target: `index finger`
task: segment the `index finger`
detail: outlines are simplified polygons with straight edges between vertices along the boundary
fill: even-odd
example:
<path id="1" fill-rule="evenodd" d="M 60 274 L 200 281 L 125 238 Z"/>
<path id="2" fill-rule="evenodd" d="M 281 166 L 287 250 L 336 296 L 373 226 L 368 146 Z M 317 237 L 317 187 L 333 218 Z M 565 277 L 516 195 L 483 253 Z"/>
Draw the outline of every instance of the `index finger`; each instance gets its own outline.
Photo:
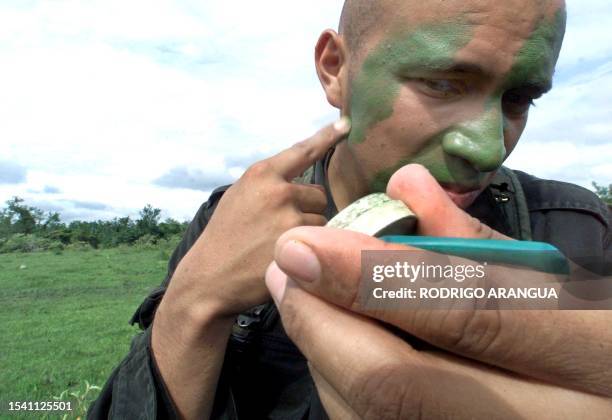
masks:
<path id="1" fill-rule="evenodd" d="M 350 121 L 348 117 L 344 117 L 334 123 L 327 126 L 320 130 L 310 138 L 300 142 L 272 157 L 268 161 L 279 174 L 289 181 L 300 175 L 307 169 L 324 156 L 327 151 L 347 135 L 350 130 Z"/>

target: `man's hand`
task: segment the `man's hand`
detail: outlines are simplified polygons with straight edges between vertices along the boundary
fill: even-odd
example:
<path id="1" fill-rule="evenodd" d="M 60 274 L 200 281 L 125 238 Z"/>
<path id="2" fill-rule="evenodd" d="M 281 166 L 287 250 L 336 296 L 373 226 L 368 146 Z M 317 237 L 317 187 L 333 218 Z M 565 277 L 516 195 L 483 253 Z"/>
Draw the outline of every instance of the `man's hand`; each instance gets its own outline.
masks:
<path id="1" fill-rule="evenodd" d="M 356 297 L 359 291 L 361 250 L 406 250 L 403 246 L 385 243 L 358 233 L 322 228 L 298 228 L 284 234 L 277 243 L 274 262 L 268 269 L 266 281 L 279 307 L 285 328 L 308 360 L 323 403 L 332 418 L 401 418 L 424 417 L 481 418 L 580 418 L 609 418 L 612 413 L 612 312 L 526 311 L 468 311 L 420 310 L 399 312 L 369 311 L 360 306 Z M 399 171 L 389 183 L 388 194 L 405 202 L 419 217 L 421 234 L 433 236 L 454 236 L 470 238 L 505 238 L 457 208 L 423 167 L 408 166 Z M 416 351 L 371 318 L 389 323 L 446 351 Z"/>
<path id="2" fill-rule="evenodd" d="M 280 235 L 290 228 L 307 225 L 321 226 L 327 223 L 323 215 L 327 202 L 324 190 L 318 186 L 294 184 L 290 182 L 318 160 L 333 146 L 347 134 L 350 128 L 347 120 L 342 119 L 337 123 L 326 127 L 308 139 L 275 156 L 255 164 L 224 194 L 203 233 L 181 261 L 157 310 L 152 329 L 152 352 L 156 363 L 181 418 L 190 419 L 207 418 L 210 414 L 227 343 L 236 314 L 266 301 L 269 296 L 263 280 L 265 269 L 272 260 L 274 244 Z"/>
<path id="3" fill-rule="evenodd" d="M 270 158 L 253 164 L 238 181 L 225 192 L 204 232 L 178 266 L 166 294 L 175 306 L 178 301 L 195 308 L 205 305 L 216 308 L 221 314 L 229 317 L 266 301 L 269 297 L 263 281 L 266 268 L 272 260 L 274 244 L 282 233 L 296 226 L 323 226 L 327 221 L 323 215 L 327 205 L 326 193 L 321 186 L 296 184 L 291 181 L 324 156 L 326 152 L 347 134 L 349 129 L 348 119 L 341 119 L 337 123 L 327 126 L 313 136 Z"/>

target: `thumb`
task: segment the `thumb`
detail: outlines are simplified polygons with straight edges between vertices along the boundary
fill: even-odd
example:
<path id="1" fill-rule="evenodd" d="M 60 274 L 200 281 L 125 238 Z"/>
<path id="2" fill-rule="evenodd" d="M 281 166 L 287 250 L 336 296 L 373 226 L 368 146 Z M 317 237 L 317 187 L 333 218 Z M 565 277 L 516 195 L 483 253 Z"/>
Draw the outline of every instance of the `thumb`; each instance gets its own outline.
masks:
<path id="1" fill-rule="evenodd" d="M 387 193 L 391 198 L 403 201 L 416 215 L 418 219 L 418 234 L 427 236 L 510 240 L 512 239 L 494 230 L 468 214 L 457 206 L 426 168 L 421 165 L 412 164 L 403 167 L 392 176 L 387 187 Z"/>

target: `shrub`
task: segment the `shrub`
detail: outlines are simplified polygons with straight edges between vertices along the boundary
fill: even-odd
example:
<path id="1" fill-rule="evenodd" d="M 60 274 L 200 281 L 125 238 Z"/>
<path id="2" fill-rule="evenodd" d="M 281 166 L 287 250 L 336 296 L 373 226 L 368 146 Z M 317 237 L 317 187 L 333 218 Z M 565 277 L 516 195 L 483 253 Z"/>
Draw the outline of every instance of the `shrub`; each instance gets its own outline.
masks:
<path id="1" fill-rule="evenodd" d="M 63 245 L 60 241 L 56 241 L 46 238 L 42 238 L 36 235 L 18 233 L 10 236 L 3 242 L 0 251 L 1 253 L 18 252 L 34 252 L 51 250 L 55 252 L 63 250 Z"/>
<path id="2" fill-rule="evenodd" d="M 159 240 L 159 238 L 153 235 L 149 234 L 145 234 L 136 240 L 133 244 L 133 246 L 143 249 L 152 249 L 157 248 L 157 244 Z"/>
<path id="3" fill-rule="evenodd" d="M 80 251 L 85 252 L 89 251 L 93 249 L 91 245 L 87 242 L 84 242 L 78 241 L 69 244 L 64 247 L 65 250 L 76 251 Z"/>
<path id="4" fill-rule="evenodd" d="M 164 249 L 170 252 L 174 251 L 174 250 L 178 245 L 182 239 L 183 235 L 181 234 L 173 234 L 159 241 L 159 246 Z"/>

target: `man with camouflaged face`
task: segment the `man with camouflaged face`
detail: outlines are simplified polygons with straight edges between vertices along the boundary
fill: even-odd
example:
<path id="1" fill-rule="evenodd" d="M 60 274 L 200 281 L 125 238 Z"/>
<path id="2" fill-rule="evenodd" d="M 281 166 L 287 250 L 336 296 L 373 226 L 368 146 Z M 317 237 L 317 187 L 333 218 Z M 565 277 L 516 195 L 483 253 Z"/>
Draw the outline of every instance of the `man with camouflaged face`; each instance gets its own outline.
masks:
<path id="1" fill-rule="evenodd" d="M 325 30 L 315 48 L 315 67 L 329 103 L 339 110 L 343 118 L 287 150 L 251 166 L 234 185 L 216 190 L 197 214 L 171 260 L 167 280 L 143 302 L 133 318 L 145 331 L 135 338 L 130 352 L 113 374 L 89 414 L 93 418 L 199 418 L 282 419 L 369 418 L 609 418 L 612 413 L 612 316 L 609 312 L 513 311 L 416 313 L 399 321 L 384 313 L 363 313 L 351 300 L 359 280 L 359 257 L 361 249 L 390 249 L 388 245 L 363 235 L 323 228 L 328 219 L 359 198 L 373 192 L 384 192 L 408 205 L 418 215 L 420 235 L 550 242 L 570 258 L 586 254 L 599 259 L 605 271 L 611 247 L 610 218 L 607 207 L 588 191 L 573 185 L 540 179 L 501 167 L 524 131 L 531 103 L 549 90 L 565 30 L 565 3 L 560 0 L 381 0 L 346 0 L 338 32 Z M 389 323 L 428 345 L 416 346 L 398 338 L 374 319 Z"/>

